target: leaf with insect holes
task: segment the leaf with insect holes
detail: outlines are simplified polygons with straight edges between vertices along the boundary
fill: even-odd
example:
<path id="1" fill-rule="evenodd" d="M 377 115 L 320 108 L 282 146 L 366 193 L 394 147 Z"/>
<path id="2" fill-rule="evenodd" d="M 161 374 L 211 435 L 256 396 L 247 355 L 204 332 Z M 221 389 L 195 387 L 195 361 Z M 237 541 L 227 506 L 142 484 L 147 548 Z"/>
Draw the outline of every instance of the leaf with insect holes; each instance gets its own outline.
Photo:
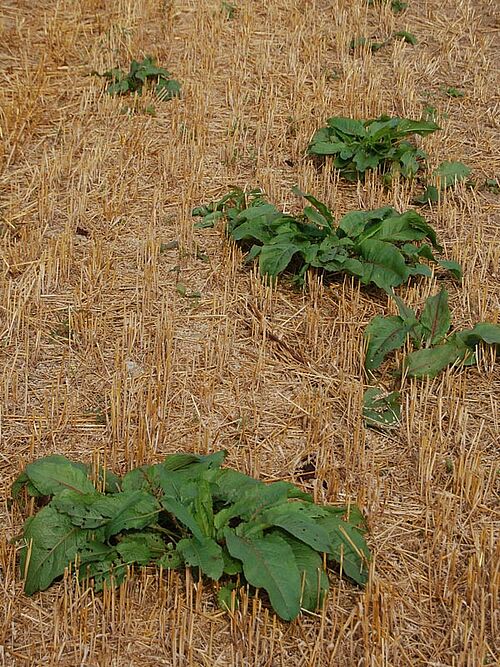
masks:
<path id="1" fill-rule="evenodd" d="M 396 391 L 385 393 L 379 388 L 375 387 L 370 387 L 364 392 L 363 403 L 363 418 L 368 426 L 389 427 L 399 424 L 401 417 L 400 392 Z"/>
<path id="2" fill-rule="evenodd" d="M 221 547 L 213 539 L 203 536 L 201 540 L 196 537 L 181 539 L 177 545 L 177 551 L 181 554 L 185 561 L 186 565 L 193 567 L 199 567 L 202 572 L 214 580 L 218 580 L 222 576 L 224 569 L 224 561 Z"/>
<path id="3" fill-rule="evenodd" d="M 300 611 L 301 585 L 300 573 L 292 549 L 286 541 L 277 534 L 269 534 L 259 538 L 244 538 L 237 536 L 231 528 L 226 528 L 224 532 L 226 544 L 230 554 L 242 562 L 245 578 L 251 585 L 257 588 L 264 588 L 268 594 L 272 605 L 278 615 L 285 620 L 291 620 L 297 617 Z"/>
<path id="4" fill-rule="evenodd" d="M 420 318 L 420 323 L 423 327 L 424 335 L 430 345 L 436 345 L 444 339 L 450 328 L 451 324 L 451 317 L 448 302 L 448 292 L 443 288 L 439 293 L 434 296 L 428 298 L 426 302 Z"/>
<path id="5" fill-rule="evenodd" d="M 57 511 L 68 516 L 74 525 L 87 529 L 94 529 L 102 527 L 106 538 L 119 533 L 125 529 L 141 529 L 156 522 L 160 507 L 155 497 L 144 491 L 125 491 L 110 495 L 95 494 L 79 494 L 70 490 L 65 490 L 53 498 L 52 502 Z"/>
<path id="6" fill-rule="evenodd" d="M 116 550 L 125 564 L 129 565 L 135 563 L 139 565 L 146 565 L 151 561 L 162 557 L 166 551 L 166 544 L 159 534 L 154 532 L 131 532 L 121 538 L 116 546 Z"/>

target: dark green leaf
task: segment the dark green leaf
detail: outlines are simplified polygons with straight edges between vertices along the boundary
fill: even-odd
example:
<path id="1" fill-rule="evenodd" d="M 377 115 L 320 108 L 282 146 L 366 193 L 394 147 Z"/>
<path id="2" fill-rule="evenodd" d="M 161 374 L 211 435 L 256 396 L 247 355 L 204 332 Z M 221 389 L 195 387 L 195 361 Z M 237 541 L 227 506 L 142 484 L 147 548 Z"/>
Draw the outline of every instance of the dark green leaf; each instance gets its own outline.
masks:
<path id="1" fill-rule="evenodd" d="M 364 272 L 361 280 L 364 285 L 372 282 L 389 293 L 392 293 L 392 288 L 406 281 L 410 275 L 403 256 L 395 246 L 389 243 L 373 239 L 369 239 L 360 243 L 359 248 L 360 254 L 363 260 Z"/>
<path id="2" fill-rule="evenodd" d="M 234 612 L 239 606 L 239 603 L 236 594 L 235 590 L 236 586 L 233 584 L 229 584 L 220 588 L 217 594 L 217 598 L 218 604 L 220 608 L 230 612 Z"/>
<path id="3" fill-rule="evenodd" d="M 386 357 L 390 352 L 403 346 L 406 340 L 408 334 L 414 326 L 412 320 L 404 321 L 401 317 L 395 316 L 384 317 L 376 316 L 371 320 L 366 329 L 364 335 L 368 342 L 365 361 L 365 368 L 368 370 L 374 370 L 379 367 Z"/>
<path id="4" fill-rule="evenodd" d="M 462 268 L 459 263 L 453 260 L 437 260 L 437 264 L 442 267 L 446 269 L 458 280 L 462 280 L 463 276 Z"/>
<path id="5" fill-rule="evenodd" d="M 289 264 L 292 258 L 299 249 L 298 247 L 289 243 L 277 243 L 263 246 L 259 255 L 259 268 L 262 275 L 276 276 L 285 270 Z"/>
<path id="6" fill-rule="evenodd" d="M 434 345 L 441 342 L 445 337 L 451 326 L 451 317 L 448 302 L 448 293 L 444 288 L 436 295 L 428 298 L 424 308 L 420 317 L 420 322 L 424 329 L 424 334 L 429 344 Z"/>
<path id="7" fill-rule="evenodd" d="M 199 539 L 195 537 L 180 540 L 177 545 L 177 550 L 183 557 L 187 565 L 194 567 L 199 567 L 201 571 L 212 579 L 217 580 L 222 576 L 224 568 L 224 561 L 221 547 L 212 539 L 208 537 L 203 537 Z"/>
<path id="8" fill-rule="evenodd" d="M 53 506 L 59 512 L 68 516 L 73 525 L 90 530 L 104 526 L 104 533 L 106 538 L 116 534 L 125 529 L 141 529 L 156 522 L 160 508 L 156 499 L 150 494 L 144 491 L 127 491 L 105 496 L 101 494 L 82 494 L 69 490 L 64 490 L 53 499 Z"/>
<path id="9" fill-rule="evenodd" d="M 394 38 L 399 38 L 408 43 L 412 45 L 416 45 L 417 44 L 417 40 L 413 33 L 403 30 L 402 30 L 395 33 L 394 34 Z"/>
<path id="10" fill-rule="evenodd" d="M 180 554 L 177 550 L 171 549 L 166 552 L 163 556 L 156 561 L 157 566 L 166 569 L 176 569 L 180 567 L 184 563 L 183 559 Z"/>
<path id="11" fill-rule="evenodd" d="M 323 568 L 322 558 L 314 549 L 293 537 L 285 532 L 279 534 L 288 544 L 292 550 L 299 571 L 301 582 L 301 597 L 300 604 L 301 608 L 313 611 L 321 607 L 329 588 L 329 582 L 328 577 Z"/>
<path id="12" fill-rule="evenodd" d="M 409 354 L 405 359 L 404 366 L 410 377 L 434 377 L 446 367 L 455 363 L 465 361 L 470 352 L 465 343 L 455 336 L 448 339 L 446 343 L 433 348 L 418 350 Z"/>
<path id="13" fill-rule="evenodd" d="M 51 496 L 64 489 L 71 489 L 79 493 L 95 493 L 95 487 L 89 479 L 87 475 L 88 467 L 83 464 L 73 463 L 65 457 L 60 455 L 52 455 L 40 459 L 26 466 L 25 471 L 26 476 L 39 493 L 37 494 Z"/>
<path id="14" fill-rule="evenodd" d="M 438 188 L 432 185 L 428 185 L 425 190 L 423 194 L 417 197 L 413 200 L 415 204 L 424 205 L 430 203 L 437 203 L 440 197 Z"/>
<path id="15" fill-rule="evenodd" d="M 299 502 L 289 502 L 275 505 L 261 512 L 258 519 L 271 526 L 278 526 L 303 542 L 314 548 L 316 551 L 325 552 L 329 550 L 330 539 L 326 530 L 325 530 L 315 522 L 315 518 L 325 515 L 326 511 L 318 507 L 311 503 L 306 504 Z"/>
<path id="16" fill-rule="evenodd" d="M 468 347 L 475 348 L 481 341 L 487 344 L 494 345 L 500 345 L 500 325 L 486 322 L 481 322 L 476 324 L 473 329 L 463 331 L 458 334 L 460 338 Z"/>
<path id="17" fill-rule="evenodd" d="M 58 577 L 64 574 L 64 570 L 75 558 L 80 549 L 89 541 L 89 533 L 73 525 L 69 517 L 59 513 L 53 506 L 49 505 L 40 510 L 36 515 L 26 522 L 23 537 L 24 545 L 20 551 L 20 565 L 21 573 L 25 578 L 24 590 L 27 595 L 31 595 L 37 591 L 44 590 Z"/>
<path id="18" fill-rule="evenodd" d="M 263 588 L 267 591 L 272 605 L 277 614 L 285 620 L 291 620 L 297 617 L 300 611 L 301 585 L 300 573 L 292 550 L 288 543 L 277 534 L 270 534 L 263 537 L 250 539 L 238 537 L 231 528 L 226 528 L 224 532 L 229 553 L 234 557 L 242 561 L 245 578 L 251 585 L 257 588 Z"/>
<path id="19" fill-rule="evenodd" d="M 341 570 L 350 578 L 360 585 L 364 585 L 368 577 L 368 571 L 367 567 L 370 557 L 370 553 L 368 547 L 361 531 L 357 528 L 346 521 L 342 520 L 337 511 L 333 510 L 327 517 L 322 517 L 316 521 L 329 532 L 331 541 L 330 554 L 333 560 L 341 566 Z"/>
<path id="20" fill-rule="evenodd" d="M 150 561 L 160 558 L 166 551 L 166 545 L 162 538 L 156 533 L 150 532 L 133 532 L 122 537 L 116 547 L 116 551 L 120 554 L 121 558 L 126 565 L 136 563 L 140 565 L 147 565 Z"/>
<path id="21" fill-rule="evenodd" d="M 303 197 L 313 205 L 315 209 L 319 212 L 324 220 L 326 220 L 326 226 L 330 228 L 333 226 L 334 222 L 332 214 L 328 207 L 313 196 L 309 194 L 303 192 L 297 187 L 293 187 L 292 192 L 297 195 Z"/>

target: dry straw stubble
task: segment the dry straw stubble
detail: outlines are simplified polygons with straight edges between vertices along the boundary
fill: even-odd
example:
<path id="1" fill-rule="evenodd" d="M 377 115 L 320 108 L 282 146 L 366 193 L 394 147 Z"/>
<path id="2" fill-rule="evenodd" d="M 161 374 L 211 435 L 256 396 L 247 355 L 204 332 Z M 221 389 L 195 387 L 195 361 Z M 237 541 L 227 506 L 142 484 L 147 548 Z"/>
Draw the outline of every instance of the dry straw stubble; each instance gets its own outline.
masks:
<path id="1" fill-rule="evenodd" d="M 375 178 L 358 187 L 341 183 L 329 169 L 317 172 L 303 154 L 312 133 L 330 114 L 372 117 L 384 113 L 418 117 L 427 103 L 438 107 L 443 131 L 423 140 L 433 167 L 446 158 L 462 160 L 473 168 L 477 182 L 499 173 L 492 3 L 410 0 L 407 12 L 397 17 L 384 2 L 370 9 L 365 2 L 241 1 L 232 20 L 215 2 L 32 1 L 4 2 L 0 11 L 1 247 L 0 305 L 1 355 L 0 476 L 3 532 L 0 541 L 0 665 L 34 665 L 356 665 L 494 665 L 498 659 L 498 495 L 499 370 L 487 353 L 475 368 L 405 385 L 404 425 L 389 436 L 365 430 L 360 418 L 362 398 L 362 332 L 372 315 L 388 310 L 387 300 L 350 282 L 324 287 L 311 278 L 308 292 L 265 288 L 218 232 L 193 232 L 190 209 L 234 184 L 263 186 L 271 200 L 292 210 L 298 205 L 289 188 L 296 183 L 329 203 L 335 213 L 387 204 L 407 209 L 416 191 L 404 182 L 385 192 Z M 97 596 L 67 580 L 33 599 L 23 596 L 10 538 L 19 532 L 24 516 L 7 506 L 9 485 L 25 462 L 54 451 L 87 461 L 100 459 L 118 472 L 178 450 L 203 451 L 228 448 L 230 464 L 251 475 L 302 482 L 322 502 L 356 500 L 367 512 L 375 557 L 372 581 L 365 593 L 336 581 L 324 612 L 289 625 L 278 622 L 258 599 L 246 596 L 233 618 L 216 609 L 213 589 L 182 574 L 160 578 L 145 570 L 116 591 Z M 499 316 L 498 198 L 487 191 L 462 188 L 426 213 L 443 238 L 447 256 L 461 261 L 465 271 L 463 289 L 450 288 L 454 323 L 460 326 Z M 183 99 L 156 105 L 156 116 L 119 113 L 125 101 L 104 96 L 100 81 L 88 75 L 151 53 L 183 84 Z M 348 51 L 351 38 L 361 34 L 382 40 L 397 29 L 410 29 L 420 41 L 416 47 L 396 41 L 377 53 Z M 420 305 L 437 284 L 422 282 L 403 291 L 410 305 Z M 464 99 L 446 99 L 439 89 L 452 84 L 466 91 Z M 180 281 L 200 299 L 185 299 L 175 288 Z M 314 462 L 315 474 L 304 477 L 305 460 Z"/>

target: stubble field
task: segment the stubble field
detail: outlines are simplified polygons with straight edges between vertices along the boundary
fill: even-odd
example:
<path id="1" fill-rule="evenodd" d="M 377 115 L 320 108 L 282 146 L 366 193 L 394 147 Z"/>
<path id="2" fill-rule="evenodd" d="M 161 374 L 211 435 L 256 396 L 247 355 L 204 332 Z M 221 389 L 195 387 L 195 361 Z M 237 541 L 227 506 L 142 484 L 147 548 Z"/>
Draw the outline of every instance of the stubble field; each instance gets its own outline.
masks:
<path id="1" fill-rule="evenodd" d="M 0 666 L 135 666 L 336 667 L 493 667 L 499 663 L 500 503 L 500 366 L 487 351 L 473 368 L 447 370 L 434 379 L 403 381 L 402 425 L 391 431 L 366 430 L 362 417 L 363 392 L 369 381 L 363 369 L 363 331 L 373 315 L 394 312 L 394 305 L 381 290 L 362 288 L 351 278 L 327 284 L 311 274 L 303 291 L 284 280 L 269 289 L 225 237 L 222 228 L 194 230 L 191 208 L 224 194 L 232 185 L 263 188 L 271 201 L 293 213 L 303 206 L 290 189 L 296 184 L 327 202 L 337 217 L 351 210 L 391 205 L 403 211 L 411 207 L 417 185 L 402 179 L 386 190 L 376 177 L 356 185 L 342 181 L 329 166 L 319 170 L 304 153 L 312 133 L 332 115 L 373 118 L 383 113 L 420 119 L 425 107 L 434 106 L 442 130 L 420 141 L 429 155 L 429 170 L 444 160 L 461 160 L 473 169 L 474 189 L 461 184 L 422 214 L 436 227 L 447 258 L 461 262 L 465 274 L 461 286 L 442 274 L 397 289 L 406 302 L 417 307 L 443 283 L 448 289 L 454 325 L 461 328 L 483 320 L 498 322 L 500 307 L 499 196 L 482 185 L 499 174 L 498 22 L 493 1 L 409 0 L 408 10 L 396 15 L 388 3 L 369 5 L 363 0 L 234 0 L 234 15 L 217 0 L 58 0 L 3 0 L 0 10 L 0 524 Z M 232 616 L 216 607 L 216 586 L 180 571 L 159 577 L 151 570 L 139 571 L 117 591 L 99 595 L 68 578 L 30 599 L 23 594 L 12 537 L 20 533 L 26 514 L 8 503 L 11 483 L 26 463 L 51 453 L 106 464 L 118 473 L 178 451 L 205 453 L 226 448 L 229 465 L 263 480 L 290 480 L 312 493 L 318 503 L 358 502 L 367 517 L 373 561 L 366 591 L 331 574 L 331 591 L 324 609 L 287 624 L 276 618 L 264 601 L 250 593 Z M 182 83 L 182 98 L 160 103 L 148 92 L 132 114 L 121 112 L 132 101 L 107 95 L 102 80 L 91 75 L 151 54 Z M 351 39 L 364 35 L 382 40 L 400 29 L 415 33 L 416 46 L 395 39 L 374 54 L 367 48 L 350 49 Z M 443 90 L 452 85 L 465 92 L 463 98 L 448 97 Z M 387 371 L 380 377 L 390 390 L 396 381 Z M 143 111 L 152 103 L 156 116 Z"/>

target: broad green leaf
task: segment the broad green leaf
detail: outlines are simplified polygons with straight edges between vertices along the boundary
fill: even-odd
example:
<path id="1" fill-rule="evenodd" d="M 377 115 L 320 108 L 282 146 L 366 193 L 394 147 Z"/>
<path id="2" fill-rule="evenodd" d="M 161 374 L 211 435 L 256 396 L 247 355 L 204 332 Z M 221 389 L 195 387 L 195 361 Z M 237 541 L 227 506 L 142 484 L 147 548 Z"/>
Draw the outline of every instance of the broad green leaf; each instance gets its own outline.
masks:
<path id="1" fill-rule="evenodd" d="M 457 262 L 453 260 L 440 260 L 436 260 L 438 265 L 446 269 L 458 280 L 462 280 L 463 276 L 461 265 Z"/>
<path id="2" fill-rule="evenodd" d="M 27 595 L 31 595 L 37 591 L 44 590 L 58 577 L 64 574 L 64 570 L 75 558 L 80 549 L 89 541 L 89 533 L 80 529 L 72 523 L 69 517 L 59 513 L 53 505 L 48 505 L 43 508 L 25 524 L 25 529 L 23 535 L 24 546 L 20 549 L 20 566 L 21 574 L 25 577 L 24 590 Z"/>
<path id="3" fill-rule="evenodd" d="M 318 519 L 318 523 L 329 532 L 331 542 L 331 546 L 329 552 L 335 562 L 341 566 L 341 570 L 350 578 L 360 585 L 364 585 L 368 577 L 368 563 L 370 559 L 370 553 L 362 532 L 357 528 L 348 522 L 341 519 L 338 512 L 332 511 L 329 516 Z"/>
<path id="4" fill-rule="evenodd" d="M 438 188 L 432 185 L 428 185 L 423 193 L 414 199 L 413 201 L 415 204 L 424 205 L 430 203 L 438 203 L 440 196 Z"/>
<path id="5" fill-rule="evenodd" d="M 364 137 L 366 133 L 365 127 L 362 121 L 344 117 L 332 117 L 327 120 L 327 126 L 335 131 L 340 131 L 341 134 L 347 135 L 360 138 Z"/>
<path id="6" fill-rule="evenodd" d="M 380 162 L 384 159 L 383 157 L 364 149 L 360 148 L 356 152 L 353 157 L 353 161 L 356 167 L 359 172 L 363 172 L 369 169 L 376 169 Z"/>
<path id="7" fill-rule="evenodd" d="M 372 282 L 388 293 L 392 293 L 392 288 L 406 281 L 410 275 L 403 256 L 394 245 L 381 241 L 373 239 L 369 239 L 360 243 L 358 247 L 364 264 L 364 272 L 361 281 L 364 285 Z"/>
<path id="8" fill-rule="evenodd" d="M 300 611 L 301 585 L 300 573 L 292 550 L 288 543 L 277 534 L 268 534 L 261 538 L 250 539 L 238 537 L 231 528 L 226 528 L 224 532 L 229 553 L 234 557 L 242 561 L 245 578 L 251 585 L 257 588 L 263 588 L 267 591 L 272 605 L 276 613 L 285 620 L 291 620 L 297 617 Z"/>
<path id="9" fill-rule="evenodd" d="M 87 476 L 88 467 L 83 464 L 73 463 L 65 457 L 60 455 L 52 455 L 40 459 L 27 465 L 25 469 L 25 475 L 41 495 L 51 496 L 59 492 L 64 489 L 71 489 L 78 493 L 95 493 L 96 491 L 94 486 Z"/>
<path id="10" fill-rule="evenodd" d="M 446 161 L 440 164 L 437 169 L 433 172 L 433 176 L 437 177 L 439 180 L 442 188 L 448 188 L 463 180 L 467 179 L 471 172 L 471 169 L 467 166 L 460 162 Z"/>
<path id="11" fill-rule="evenodd" d="M 276 276 L 285 270 L 289 264 L 292 258 L 299 249 L 298 247 L 289 243 L 279 243 L 263 246 L 259 256 L 259 268 L 262 275 Z"/>
<path id="12" fill-rule="evenodd" d="M 159 485 L 157 470 L 157 465 L 145 465 L 134 469 L 125 474 L 122 481 L 122 491 L 127 492 L 141 490 L 153 492 Z"/>
<path id="13" fill-rule="evenodd" d="M 308 148 L 308 153 L 318 155 L 336 155 L 341 151 L 344 146 L 344 144 L 338 142 L 320 141 L 312 141 Z"/>
<path id="14" fill-rule="evenodd" d="M 460 338 L 467 346 L 472 348 L 476 347 L 479 342 L 483 342 L 490 345 L 500 345 L 500 325 L 486 322 L 481 322 L 476 324 L 473 329 L 465 330 L 456 335 L 460 337 Z"/>
<path id="15" fill-rule="evenodd" d="M 110 495 L 94 494 L 82 494 L 69 490 L 64 490 L 53 499 L 52 504 L 57 511 L 68 516 L 73 525 L 90 530 L 104 526 L 104 533 L 106 538 L 119 533 L 125 529 L 141 529 L 156 522 L 160 507 L 155 497 L 144 491 L 125 491 Z"/>
<path id="16" fill-rule="evenodd" d="M 399 136 L 404 136 L 408 134 L 417 134 L 421 136 L 426 136 L 440 129 L 441 129 L 434 121 L 414 120 L 401 118 L 398 123 L 397 132 Z"/>
<path id="17" fill-rule="evenodd" d="M 379 224 L 369 228 L 360 236 L 359 241 L 372 238 L 393 243 L 409 241 L 417 241 L 428 238 L 435 248 L 442 249 L 438 246 L 436 234 L 432 227 L 414 210 L 410 210 L 401 215 L 393 215 L 383 220 Z"/>
<path id="18" fill-rule="evenodd" d="M 271 526 L 278 526 L 303 542 L 314 548 L 316 551 L 325 552 L 329 550 L 330 539 L 327 531 L 317 524 L 315 520 L 318 516 L 324 516 L 326 511 L 313 504 L 307 504 L 299 502 L 288 502 L 279 505 L 275 505 L 261 512 L 258 519 Z"/>
<path id="19" fill-rule="evenodd" d="M 169 79 L 161 78 L 156 86 L 155 91 L 157 95 L 160 100 L 170 100 L 176 97 L 180 97 L 181 93 L 181 85 L 178 81 L 174 79 Z"/>
<path id="20" fill-rule="evenodd" d="M 224 562 L 224 573 L 228 575 L 234 575 L 238 574 L 242 572 L 242 566 L 241 561 L 235 559 L 228 553 L 227 548 L 224 547 L 222 550 L 222 554 Z"/>
<path id="21" fill-rule="evenodd" d="M 297 195 L 303 197 L 310 202 L 326 221 L 329 228 L 333 226 L 334 222 L 332 214 L 328 207 L 313 196 L 309 194 L 303 192 L 297 187 L 293 187 L 292 192 Z"/>
<path id="22" fill-rule="evenodd" d="M 11 487 L 11 496 L 13 500 L 19 500 L 23 489 L 26 488 L 29 496 L 34 497 L 39 497 L 44 495 L 33 485 L 25 471 L 21 472 L 13 483 Z"/>
<path id="23" fill-rule="evenodd" d="M 261 482 L 256 485 L 243 483 L 239 490 L 236 488 L 229 492 L 231 498 L 235 499 L 231 506 L 222 509 L 214 516 L 214 524 L 217 530 L 224 528 L 231 519 L 235 517 L 239 517 L 245 520 L 251 520 L 257 515 L 261 516 L 261 512 L 266 508 L 285 501 L 289 496 L 289 490 L 287 486 L 280 482 L 272 484 L 264 484 Z M 221 485 L 219 484 L 219 490 L 215 492 L 221 498 Z M 265 519 L 262 520 L 266 523 Z"/>
<path id="24" fill-rule="evenodd" d="M 177 498 L 170 496 L 164 496 L 160 501 L 162 506 L 187 528 L 188 528 L 199 541 L 203 541 L 204 537 L 203 533 L 198 523 L 192 513 L 189 506 L 183 503 Z"/>
<path id="25" fill-rule="evenodd" d="M 390 352 L 403 346 L 409 333 L 414 325 L 411 320 L 404 321 L 401 317 L 395 316 L 384 317 L 376 316 L 370 322 L 366 328 L 364 335 L 368 342 L 365 360 L 365 368 L 368 370 L 374 370 L 379 367 L 386 357 Z"/>
<path id="26" fill-rule="evenodd" d="M 396 391 L 387 394 L 377 387 L 370 387 L 365 391 L 363 399 L 363 416 L 368 426 L 378 426 L 389 427 L 397 425 L 400 421 L 401 415 L 400 392 Z"/>
<path id="27" fill-rule="evenodd" d="M 410 377 L 434 377 L 445 368 L 458 362 L 463 362 L 471 352 L 468 348 L 456 335 L 448 339 L 446 343 L 433 348 L 423 349 L 411 353 L 405 358 L 404 365 L 407 372 Z"/>
<path id="28" fill-rule="evenodd" d="M 187 565 L 194 567 L 199 567 L 201 571 L 212 579 L 217 580 L 222 576 L 224 568 L 224 561 L 221 547 L 211 538 L 203 536 L 201 540 L 195 537 L 180 540 L 177 545 L 177 550 L 183 557 Z"/>
<path id="29" fill-rule="evenodd" d="M 370 211 L 355 211 L 345 214 L 341 219 L 339 223 L 338 229 L 343 231 L 345 235 L 352 239 L 356 239 L 364 232 L 366 227 L 371 223 L 377 222 L 397 213 L 392 207 L 384 207 Z"/>
<path id="30" fill-rule="evenodd" d="M 152 560 L 160 558 L 166 551 L 166 545 L 162 538 L 156 533 L 150 532 L 133 532 L 122 537 L 116 546 L 116 550 L 120 555 L 125 564 L 131 564 L 136 563 L 140 565 L 146 565 Z"/>
<path id="31" fill-rule="evenodd" d="M 329 586 L 329 582 L 328 577 L 323 568 L 323 562 L 321 556 L 312 548 L 303 542 L 284 532 L 279 534 L 288 544 L 292 550 L 299 571 L 301 582 L 301 594 L 300 607 L 310 611 L 314 611 L 322 606 L 324 598 L 328 592 Z"/>
<path id="32" fill-rule="evenodd" d="M 427 342 L 433 345 L 440 343 L 445 337 L 451 326 L 451 317 L 448 302 L 448 293 L 444 288 L 436 295 L 428 298 L 420 317 L 420 322 L 423 327 Z"/>

